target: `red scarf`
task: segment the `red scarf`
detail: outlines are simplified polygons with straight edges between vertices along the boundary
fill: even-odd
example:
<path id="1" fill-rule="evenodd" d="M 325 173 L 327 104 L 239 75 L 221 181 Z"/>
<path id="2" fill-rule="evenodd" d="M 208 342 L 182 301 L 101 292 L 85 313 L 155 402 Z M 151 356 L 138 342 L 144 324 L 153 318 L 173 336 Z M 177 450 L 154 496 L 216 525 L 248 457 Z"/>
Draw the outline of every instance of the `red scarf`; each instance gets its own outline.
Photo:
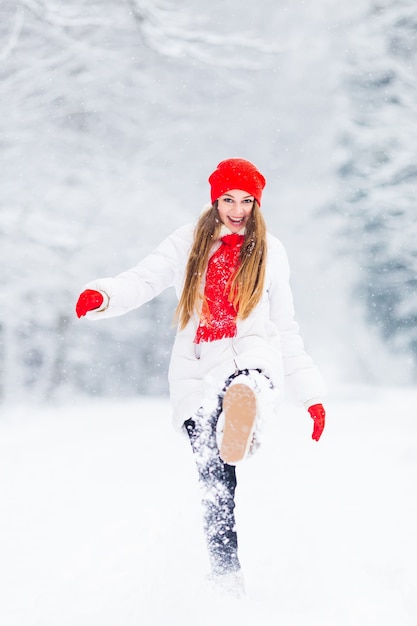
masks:
<path id="1" fill-rule="evenodd" d="M 221 237 L 222 244 L 209 260 L 207 268 L 202 310 L 199 324 L 194 342 L 196 343 L 213 341 L 227 337 L 234 337 L 236 333 L 236 325 L 237 311 L 229 298 L 231 280 L 239 265 L 239 254 L 245 236 L 234 233 Z"/>

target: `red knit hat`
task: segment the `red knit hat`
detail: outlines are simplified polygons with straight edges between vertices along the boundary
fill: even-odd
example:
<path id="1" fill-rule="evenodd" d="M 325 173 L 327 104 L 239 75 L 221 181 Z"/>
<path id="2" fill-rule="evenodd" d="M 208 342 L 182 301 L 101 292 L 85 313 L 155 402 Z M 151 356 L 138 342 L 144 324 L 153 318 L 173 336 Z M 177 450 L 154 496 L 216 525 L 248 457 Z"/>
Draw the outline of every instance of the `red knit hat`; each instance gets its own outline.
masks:
<path id="1" fill-rule="evenodd" d="M 230 158 L 219 163 L 216 169 L 210 176 L 208 180 L 211 186 L 211 201 L 213 203 L 222 195 L 228 191 L 236 189 L 245 191 L 256 199 L 259 205 L 261 204 L 262 189 L 265 187 L 266 181 L 264 177 L 251 162 L 238 158 Z"/>

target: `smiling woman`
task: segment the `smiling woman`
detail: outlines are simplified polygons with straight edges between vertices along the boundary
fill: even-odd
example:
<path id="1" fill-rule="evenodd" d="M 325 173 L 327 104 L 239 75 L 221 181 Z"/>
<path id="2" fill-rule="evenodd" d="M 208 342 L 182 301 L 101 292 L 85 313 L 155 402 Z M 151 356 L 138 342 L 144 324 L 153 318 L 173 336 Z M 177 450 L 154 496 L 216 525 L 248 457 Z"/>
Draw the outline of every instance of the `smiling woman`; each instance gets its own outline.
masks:
<path id="1" fill-rule="evenodd" d="M 247 222 L 252 211 L 253 205 L 255 201 L 253 196 L 248 196 L 246 192 L 239 190 L 231 190 L 231 191 L 221 196 L 217 202 L 217 207 L 220 219 L 233 233 L 243 230 Z"/>
<path id="2" fill-rule="evenodd" d="M 318 441 L 323 431 L 325 414 L 319 397 L 324 393 L 324 385 L 319 372 L 306 352 L 295 321 L 286 252 L 279 240 L 267 233 L 264 219 L 260 208 L 265 179 L 256 167 L 246 160 L 233 158 L 221 162 L 209 178 L 212 202 L 195 225 L 188 225 L 177 230 L 137 266 L 115 277 L 96 280 L 87 285 L 76 306 L 77 315 L 97 319 L 118 315 L 140 306 L 170 286 L 175 286 L 179 300 L 177 311 L 178 327 L 170 364 L 169 379 L 175 426 L 189 437 L 203 491 L 204 523 L 214 583 L 238 595 L 243 592 L 234 516 L 236 480 L 236 465 L 259 447 L 259 433 L 262 420 L 273 411 L 276 391 L 282 389 L 284 376 L 314 420 L 313 439 Z"/>

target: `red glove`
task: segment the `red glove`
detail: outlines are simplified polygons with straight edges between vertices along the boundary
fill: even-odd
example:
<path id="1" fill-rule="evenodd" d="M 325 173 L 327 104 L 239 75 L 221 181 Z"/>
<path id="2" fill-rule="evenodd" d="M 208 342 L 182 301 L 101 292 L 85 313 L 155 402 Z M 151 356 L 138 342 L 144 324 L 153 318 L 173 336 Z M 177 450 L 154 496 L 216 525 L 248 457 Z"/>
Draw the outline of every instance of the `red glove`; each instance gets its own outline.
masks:
<path id="1" fill-rule="evenodd" d="M 312 440 L 319 441 L 325 426 L 325 411 L 322 404 L 316 404 L 309 407 L 308 411 L 310 415 L 314 421 L 314 427 L 312 435 Z"/>
<path id="2" fill-rule="evenodd" d="M 104 299 L 101 293 L 95 290 L 87 289 L 81 293 L 77 302 L 76 307 L 76 313 L 78 317 L 85 316 L 88 311 L 94 310 L 100 307 L 103 303 Z"/>

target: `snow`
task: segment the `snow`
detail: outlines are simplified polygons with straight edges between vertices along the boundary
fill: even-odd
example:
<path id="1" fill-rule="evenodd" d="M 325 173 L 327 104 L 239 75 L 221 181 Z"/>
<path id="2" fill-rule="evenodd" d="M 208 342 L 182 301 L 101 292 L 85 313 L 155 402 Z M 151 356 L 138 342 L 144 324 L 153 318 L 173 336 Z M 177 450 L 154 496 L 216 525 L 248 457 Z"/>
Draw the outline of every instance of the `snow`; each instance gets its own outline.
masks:
<path id="1" fill-rule="evenodd" d="M 188 442 L 171 428 L 169 402 L 164 398 L 76 403 L 71 406 L 4 407 L 0 422 L 0 534 L 0 623 L 5 626 L 94 626 L 242 624 L 307 626 L 415 626 L 417 618 L 416 530 L 417 428 L 415 417 L 417 390 L 397 388 L 347 387 L 336 389 L 326 402 L 329 423 L 319 444 L 311 440 L 312 422 L 304 409 L 285 404 L 276 420 L 268 425 L 266 441 L 255 457 L 239 467 L 237 511 L 241 558 L 248 595 L 243 601 L 217 597 L 204 586 L 208 564 L 202 532 L 198 485 Z"/>

